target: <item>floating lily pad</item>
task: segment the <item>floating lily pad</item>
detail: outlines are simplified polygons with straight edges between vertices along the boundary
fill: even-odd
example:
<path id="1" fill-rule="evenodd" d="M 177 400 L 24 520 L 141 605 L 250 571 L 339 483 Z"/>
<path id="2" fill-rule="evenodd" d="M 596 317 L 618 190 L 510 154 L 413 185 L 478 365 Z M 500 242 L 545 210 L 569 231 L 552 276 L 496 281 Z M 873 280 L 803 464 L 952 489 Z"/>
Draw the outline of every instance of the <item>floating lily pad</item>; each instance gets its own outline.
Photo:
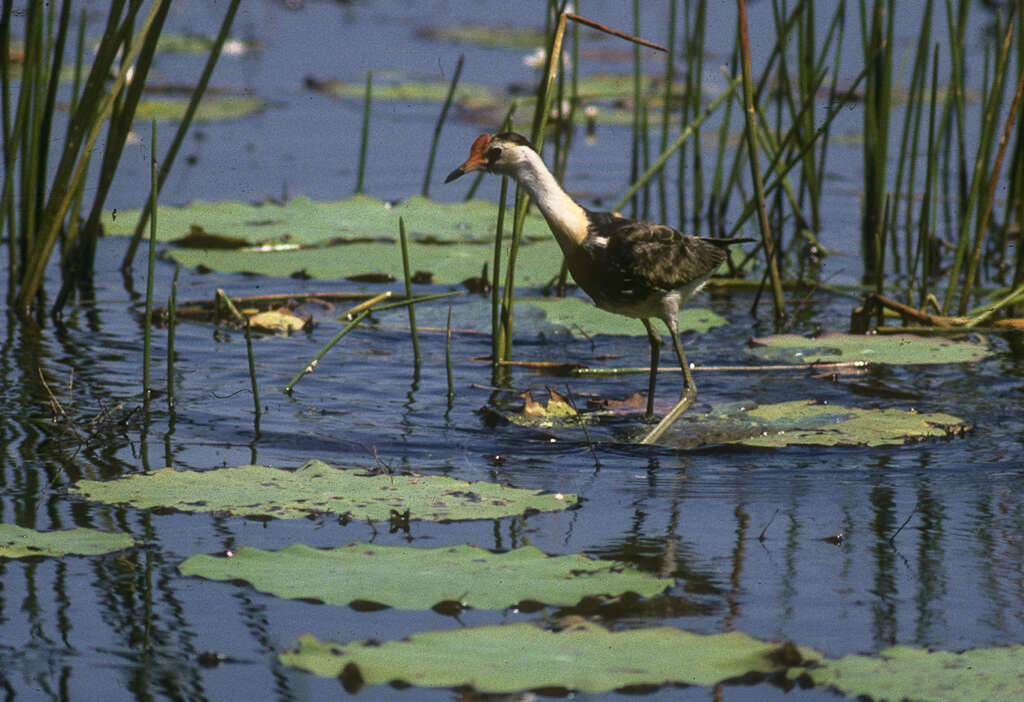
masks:
<path id="1" fill-rule="evenodd" d="M 972 650 L 961 653 L 924 650 L 898 646 L 885 649 L 875 656 L 851 655 L 835 660 L 825 660 L 805 670 L 794 668 L 787 672 L 791 677 L 808 676 L 815 684 L 836 688 L 852 698 L 880 700 L 911 700 L 919 702 L 943 702 L 954 700 L 1016 701 L 1024 698 L 1024 646 L 1013 646 Z"/>
<path id="2" fill-rule="evenodd" d="M 615 562 L 590 559 L 582 555 L 550 557 L 535 547 L 524 547 L 499 555 L 471 545 L 437 548 L 423 548 L 356 543 L 323 551 L 297 543 L 275 552 L 243 547 L 227 558 L 195 554 L 178 567 L 183 575 L 230 581 L 244 580 L 258 590 L 281 597 L 311 599 L 334 605 L 345 605 L 356 600 L 402 609 L 426 609 L 453 601 L 458 608 L 503 609 L 527 600 L 552 605 L 570 606 L 589 596 L 617 596 L 630 592 L 649 598 L 672 586 L 672 578 L 659 578 Z"/>
<path id="3" fill-rule="evenodd" d="M 158 40 L 157 47 L 158 52 L 197 54 L 208 54 L 213 47 L 215 40 L 200 36 L 172 35 L 161 34 Z M 222 50 L 222 55 L 238 55 L 261 48 L 259 43 L 250 39 L 245 40 L 228 38 L 224 43 Z"/>
<path id="4" fill-rule="evenodd" d="M 790 334 L 770 336 L 751 339 L 752 353 L 760 358 L 771 361 L 795 363 L 809 363 L 847 361 L 867 361 L 873 363 L 902 364 L 931 364 L 956 363 L 976 361 L 991 355 L 991 350 L 984 344 L 949 340 L 945 338 L 915 336 L 910 334 L 888 335 L 853 335 L 834 332 L 829 332 L 813 338 Z"/>
<path id="5" fill-rule="evenodd" d="M 197 201 L 181 207 L 162 206 L 158 207 L 158 239 L 164 242 L 187 236 L 195 224 L 206 232 L 248 240 L 253 247 L 269 243 L 306 244 L 355 243 L 368 241 L 393 242 L 398 241 L 398 219 L 403 216 L 410 239 L 424 243 L 445 243 L 492 240 L 497 216 L 497 205 L 484 200 L 455 203 L 438 203 L 417 195 L 395 205 L 366 195 L 355 195 L 340 201 L 316 202 L 298 196 L 284 204 L 268 202 L 253 204 L 231 201 L 212 203 Z M 105 213 L 102 220 L 106 233 L 116 235 L 132 235 L 140 213 L 137 209 Z M 540 215 L 532 214 L 527 218 L 523 234 L 526 239 L 552 239 L 546 224 Z"/>
<path id="6" fill-rule="evenodd" d="M 233 96 L 209 96 L 202 99 L 193 118 L 193 122 L 207 122 L 237 119 L 261 112 L 266 108 L 266 102 L 260 98 Z M 182 121 L 188 106 L 188 99 L 148 98 L 138 104 L 134 117 L 135 121 L 152 121 L 150 120 L 177 122 Z"/>
<path id="7" fill-rule="evenodd" d="M 411 102 L 443 102 L 446 98 L 451 85 L 449 80 L 414 80 L 406 76 L 375 73 L 373 77 L 372 100 Z M 365 99 L 365 81 L 340 81 L 336 80 L 312 81 L 307 80 L 307 86 L 314 87 L 318 91 L 339 97 Z M 454 97 L 455 101 L 494 99 L 495 90 L 487 86 L 465 82 L 461 82 L 457 85 Z"/>
<path id="8" fill-rule="evenodd" d="M 530 48 L 544 46 L 549 42 L 543 31 L 533 28 L 502 25 L 498 26 L 474 24 L 447 26 L 436 25 L 425 27 L 416 31 L 417 36 L 432 40 L 437 40 L 462 44 L 473 44 L 490 47 L 521 48 Z"/>
<path id="9" fill-rule="evenodd" d="M 957 417 L 941 413 L 923 414 L 912 410 L 855 408 L 818 403 L 812 400 L 798 400 L 761 406 L 753 404 L 724 406 L 704 415 L 683 415 L 665 436 L 664 443 L 685 447 L 719 443 L 729 443 L 760 447 L 779 447 L 793 445 L 818 446 L 869 446 L 894 445 L 934 438 L 946 438 L 959 435 L 971 429 L 971 424 Z"/>
<path id="10" fill-rule="evenodd" d="M 577 297 L 558 299 L 525 299 L 522 303 L 541 310 L 550 324 L 579 337 L 589 338 L 597 334 L 628 336 L 647 336 L 646 329 L 638 319 L 633 319 L 614 314 L 597 308 L 593 303 Z M 679 317 L 679 331 L 707 332 L 710 328 L 727 325 L 728 321 L 711 310 L 698 308 L 682 308 Z M 668 334 L 667 330 L 660 326 L 660 322 L 656 322 L 656 328 L 660 328 L 664 336 Z"/>
<path id="11" fill-rule="evenodd" d="M 415 269 L 429 272 L 437 284 L 455 284 L 479 274 L 484 264 L 493 260 L 493 232 L 497 217 L 497 205 L 483 200 L 442 204 L 417 196 L 394 206 L 363 194 L 335 202 L 314 202 L 300 197 L 283 204 L 211 203 L 195 202 L 183 207 L 159 207 L 160 240 L 173 240 L 189 247 L 168 249 L 165 254 L 188 268 L 202 266 L 215 270 L 287 277 L 299 273 L 312 278 L 341 279 L 375 273 L 401 280 L 403 269 L 398 242 L 398 218 L 403 216 L 410 238 L 409 255 Z M 517 284 L 540 287 L 556 274 L 563 257 L 542 216 L 528 215 L 517 265 Z M 140 214 L 133 210 L 104 214 L 106 232 L 117 235 L 130 235 Z M 239 248 L 239 242 L 248 242 L 250 248 Z"/>
<path id="12" fill-rule="evenodd" d="M 493 519 L 535 511 L 555 511 L 565 509 L 578 501 L 576 496 L 521 489 L 481 481 L 472 483 L 441 476 L 372 473 L 358 469 L 336 469 L 314 459 L 295 471 L 252 465 L 197 472 L 166 468 L 107 481 L 81 480 L 70 491 L 85 499 L 116 504 L 127 504 L 140 509 L 169 508 L 189 512 L 217 512 L 250 517 L 300 518 L 328 513 L 346 514 L 355 519 L 388 521 L 397 513 L 406 519 L 429 520 Z"/>
<path id="13" fill-rule="evenodd" d="M 561 689 L 596 693 L 630 686 L 709 685 L 751 674 L 783 671 L 788 664 L 821 657 L 812 650 L 760 641 L 738 631 L 704 636 L 669 627 L 612 632 L 592 622 L 574 619 L 558 630 L 546 630 L 528 623 L 466 628 L 448 631 L 416 633 L 400 641 L 381 642 L 322 643 L 310 635 L 303 635 L 293 648 L 279 657 L 282 663 L 326 677 L 339 677 L 347 690 L 393 682 L 425 687 L 467 687 L 483 693 L 507 693 L 536 689 Z M 791 655 L 778 655 L 783 648 Z"/>
<path id="14" fill-rule="evenodd" d="M 41 532 L 11 524 L 0 524 L 0 558 L 16 558 L 46 556 L 57 557 L 70 554 L 77 555 L 97 555 L 130 548 L 136 544 L 130 535 L 122 533 L 110 533 L 88 528 L 84 528 L 47 532 Z"/>
<path id="15" fill-rule="evenodd" d="M 403 267 L 399 244 L 390 242 L 344 244 L 328 247 L 271 251 L 194 249 L 168 249 L 165 255 L 187 268 L 202 266 L 218 271 L 248 273 L 284 278 L 301 273 L 303 277 L 328 280 L 345 279 L 367 282 L 384 282 L 403 279 Z M 482 266 L 493 259 L 493 244 L 468 241 L 449 246 L 423 243 L 413 240 L 409 245 L 409 257 L 414 270 L 429 272 L 434 284 L 455 285 L 469 278 L 479 276 Z M 558 273 L 562 253 L 549 234 L 547 239 L 520 246 L 516 272 L 516 286 L 540 287 Z M 378 281 L 362 279 L 367 274 L 377 274 Z"/>

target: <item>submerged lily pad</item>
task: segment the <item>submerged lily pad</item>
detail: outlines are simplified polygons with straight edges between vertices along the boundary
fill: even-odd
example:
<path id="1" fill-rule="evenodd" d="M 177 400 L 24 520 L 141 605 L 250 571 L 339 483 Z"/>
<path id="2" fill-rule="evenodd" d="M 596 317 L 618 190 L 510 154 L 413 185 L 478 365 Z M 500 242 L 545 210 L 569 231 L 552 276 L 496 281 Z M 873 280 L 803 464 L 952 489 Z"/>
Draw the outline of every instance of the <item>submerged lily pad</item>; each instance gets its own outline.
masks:
<path id="1" fill-rule="evenodd" d="M 590 302 L 580 298 L 573 297 L 560 299 L 526 299 L 521 302 L 542 311 L 548 323 L 576 336 L 589 338 L 597 334 L 631 336 L 646 336 L 646 329 L 640 321 L 611 313 L 600 309 Z M 727 325 L 728 321 L 711 310 L 699 308 L 682 308 L 679 315 L 679 332 L 688 331 L 707 332 L 710 328 Z M 660 326 L 661 334 L 668 335 L 667 330 Z M 659 328 L 660 322 L 655 327 Z"/>
<path id="2" fill-rule="evenodd" d="M 993 354 L 985 344 L 955 341 L 946 338 L 914 336 L 909 334 L 889 335 L 854 335 L 835 332 L 828 332 L 812 339 L 792 334 L 770 336 L 751 339 L 752 353 L 760 358 L 771 361 L 805 363 L 848 361 L 867 361 L 873 363 L 902 364 L 935 364 L 969 362 L 979 360 Z"/>
<path id="3" fill-rule="evenodd" d="M 47 532 L 41 532 L 11 524 L 0 524 L 0 558 L 14 558 L 48 556 L 57 557 L 70 554 L 77 555 L 98 555 L 129 548 L 135 545 L 135 541 L 130 535 L 122 533 L 110 533 L 88 528 L 84 528 Z"/>
<path id="4" fill-rule="evenodd" d="M 291 650 L 278 656 L 282 663 L 326 677 L 340 677 L 347 690 L 393 682 L 424 687 L 467 687 L 483 693 L 507 693 L 536 689 L 560 689 L 599 693 L 629 686 L 694 685 L 707 686 L 746 675 L 782 671 L 790 664 L 821 657 L 816 651 L 757 640 L 739 631 L 704 636 L 669 627 L 661 627 L 613 632 L 595 623 L 574 619 L 558 630 L 547 630 L 528 623 L 417 633 L 396 642 L 361 641 L 344 644 L 321 642 L 309 634 L 301 637 Z M 792 653 L 788 656 L 778 655 L 781 647 Z"/>
<path id="5" fill-rule="evenodd" d="M 957 417 L 941 413 L 923 414 L 912 410 L 855 408 L 818 403 L 812 400 L 797 400 L 767 405 L 727 405 L 704 415 L 683 415 L 666 435 L 664 443 L 685 447 L 719 443 L 728 443 L 759 447 L 778 447 L 794 445 L 815 446 L 868 446 L 895 445 L 932 438 L 946 438 L 959 435 L 973 428 L 971 424 Z"/>
<path id="6" fill-rule="evenodd" d="M 498 554 L 470 545 L 436 548 L 422 548 L 358 543 L 325 550 L 294 544 L 275 552 L 243 547 L 227 558 L 195 554 L 178 567 L 183 575 L 226 581 L 244 580 L 258 590 L 286 598 L 314 599 L 327 604 L 344 605 L 356 600 L 407 610 L 429 608 L 452 601 L 458 608 L 503 609 L 526 600 L 552 605 L 573 606 L 586 596 L 617 596 L 630 592 L 649 598 L 673 585 L 672 578 L 659 578 L 615 562 L 591 559 L 579 554 L 551 558 L 533 546 Z"/>
<path id="7" fill-rule="evenodd" d="M 88 500 L 129 505 L 140 509 L 167 508 L 190 512 L 217 512 L 251 517 L 300 518 L 330 513 L 345 514 L 355 519 L 388 521 L 396 514 L 405 519 L 428 520 L 495 519 L 531 511 L 555 511 L 565 509 L 578 501 L 576 496 L 521 489 L 481 481 L 472 483 L 441 476 L 373 473 L 358 469 L 335 469 L 320 461 L 313 460 L 294 471 L 251 465 L 197 472 L 166 468 L 107 481 L 82 480 L 71 488 L 71 493 Z"/>
<path id="8" fill-rule="evenodd" d="M 1024 699 L 1024 645 L 971 650 L 960 653 L 944 651 L 931 651 L 900 646 L 888 648 L 873 656 L 851 655 L 835 660 L 825 660 L 805 670 L 795 668 L 788 671 L 791 677 L 807 675 L 817 685 L 830 686 L 858 699 L 891 700 L 909 700 L 923 702 L 943 702 L 954 699 L 962 700 L 1013 701 Z"/>

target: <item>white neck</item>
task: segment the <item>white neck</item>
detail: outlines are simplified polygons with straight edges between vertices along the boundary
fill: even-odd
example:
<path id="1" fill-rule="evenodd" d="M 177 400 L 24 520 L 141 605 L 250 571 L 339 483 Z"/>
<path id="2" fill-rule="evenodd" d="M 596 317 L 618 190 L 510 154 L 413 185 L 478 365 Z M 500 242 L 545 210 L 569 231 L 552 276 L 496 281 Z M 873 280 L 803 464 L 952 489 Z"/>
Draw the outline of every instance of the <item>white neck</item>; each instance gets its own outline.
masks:
<path id="1" fill-rule="evenodd" d="M 537 153 L 531 149 L 523 148 L 526 157 L 517 164 L 513 177 L 530 195 L 547 221 L 550 229 L 563 250 L 568 253 L 569 249 L 579 245 L 587 235 L 588 222 L 584 209 L 573 200 L 559 184 Z"/>

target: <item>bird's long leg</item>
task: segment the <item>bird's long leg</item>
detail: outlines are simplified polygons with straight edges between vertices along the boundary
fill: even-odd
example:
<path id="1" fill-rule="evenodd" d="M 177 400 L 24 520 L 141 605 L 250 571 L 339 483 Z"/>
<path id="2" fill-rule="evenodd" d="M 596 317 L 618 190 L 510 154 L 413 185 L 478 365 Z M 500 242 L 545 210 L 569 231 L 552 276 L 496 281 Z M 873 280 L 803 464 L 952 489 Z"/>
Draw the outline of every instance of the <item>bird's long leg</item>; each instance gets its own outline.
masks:
<path id="1" fill-rule="evenodd" d="M 655 329 L 650 319 L 646 318 L 640 318 L 647 331 L 651 351 L 651 355 L 649 377 L 649 386 L 647 398 L 646 418 L 649 419 L 653 417 L 654 400 L 657 374 L 659 364 L 662 341 L 661 337 Z"/>
<path id="2" fill-rule="evenodd" d="M 695 401 L 697 394 L 697 390 L 675 325 L 667 323 L 684 378 L 684 383 L 679 401 L 667 415 L 642 439 L 641 444 L 647 444 L 654 443 Z"/>

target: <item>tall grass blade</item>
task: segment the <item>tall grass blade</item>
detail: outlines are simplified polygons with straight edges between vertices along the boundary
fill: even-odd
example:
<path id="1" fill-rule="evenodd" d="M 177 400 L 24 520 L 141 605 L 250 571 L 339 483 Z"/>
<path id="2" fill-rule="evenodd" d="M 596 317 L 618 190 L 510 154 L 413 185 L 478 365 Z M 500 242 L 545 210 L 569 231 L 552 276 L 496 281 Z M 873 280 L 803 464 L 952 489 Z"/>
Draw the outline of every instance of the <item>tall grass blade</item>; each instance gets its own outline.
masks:
<path id="1" fill-rule="evenodd" d="M 126 55 L 110 90 L 106 91 L 100 77 L 94 79 L 102 50 L 102 44 L 87 84 L 86 93 L 102 91 L 102 100 L 97 94 L 81 101 L 73 119 L 80 123 L 71 129 L 64 151 L 52 182 L 50 193 L 38 227 L 38 242 L 31 252 L 26 264 L 23 278 L 15 303 L 19 311 L 27 311 L 41 286 L 46 265 L 75 192 L 83 184 L 86 164 L 103 123 L 109 116 L 117 96 L 124 86 L 131 66 L 161 10 L 165 11 L 170 0 L 162 0 L 155 3 Z M 98 105 L 91 121 L 87 123 L 82 113 L 84 105 Z"/>
<path id="2" fill-rule="evenodd" d="M 411 278 L 411 269 L 408 251 L 408 245 L 406 231 L 403 217 L 399 217 L 399 223 L 400 241 L 406 296 L 409 300 L 413 298 Z M 415 305 L 409 304 L 408 311 L 411 337 L 414 355 L 414 363 L 417 368 L 421 365 L 421 357 L 415 311 Z"/>
<path id="3" fill-rule="evenodd" d="M 229 34 L 241 0 L 230 0 L 216 38 L 211 47 L 198 82 L 192 92 L 185 112 L 161 163 L 157 185 L 158 191 L 163 185 L 176 159 L 177 154 L 195 115 Z M 128 248 L 122 261 L 122 271 L 130 268 L 136 249 L 149 214 L 148 202 L 140 216 Z"/>
<path id="4" fill-rule="evenodd" d="M 982 254 L 982 248 L 987 230 L 1003 160 L 1011 132 L 1015 125 L 1024 86 L 1024 70 L 1020 70 L 1018 80 L 1010 110 L 1000 139 L 997 155 L 988 184 L 988 188 L 981 217 L 976 229 L 975 235 L 974 246 L 969 263 L 960 304 L 960 315 L 965 313 L 970 292 L 973 288 Z M 998 109 L 998 104 L 993 107 Z M 1008 27 L 1012 27 L 1011 21 Z"/>
<path id="5" fill-rule="evenodd" d="M 962 205 L 956 257 L 950 270 L 946 293 L 943 302 L 943 313 L 947 315 L 959 285 L 960 275 L 964 265 L 970 266 L 969 258 L 971 214 L 976 206 L 985 177 L 985 164 L 994 140 L 996 121 L 999 115 L 999 96 L 1008 57 L 1013 28 L 1013 23 L 1008 23 L 1007 30 L 1000 47 L 994 79 L 995 83 L 983 108 L 981 128 L 979 132 L 977 149 L 966 202 Z M 973 288 L 973 279 L 968 287 L 966 279 L 960 291 L 959 311 L 966 311 Z M 982 236 L 982 232 L 976 232 L 976 236 Z"/>
<path id="6" fill-rule="evenodd" d="M 766 265 L 771 286 L 776 324 L 781 324 L 785 317 L 785 304 L 776 255 L 776 246 L 768 219 L 765 207 L 765 198 L 759 161 L 759 154 L 756 113 L 754 108 L 753 87 L 745 0 L 737 0 L 739 33 L 740 39 L 746 122 L 746 139 L 751 175 L 754 186 L 754 200 L 758 214 L 759 227 L 766 258 Z"/>
<path id="7" fill-rule="evenodd" d="M 464 61 L 464 54 L 460 54 L 441 112 L 435 125 L 428 158 L 427 166 L 421 193 L 423 197 L 428 197 L 431 177 L 434 164 L 438 141 L 455 93 L 461 73 Z"/>
<path id="8" fill-rule="evenodd" d="M 369 313 L 371 309 L 364 309 L 328 342 L 311 360 L 301 371 L 300 370 L 282 390 L 285 394 L 291 394 L 295 385 L 306 375 L 312 372 L 318 363 L 327 352 L 362 321 Z"/>
<path id="9" fill-rule="evenodd" d="M 372 71 L 367 71 L 367 74 L 364 93 L 362 123 L 361 128 L 359 154 L 357 169 L 357 177 L 355 189 L 355 193 L 363 193 L 363 188 L 366 164 L 367 149 L 372 100 Z"/>
<path id="10" fill-rule="evenodd" d="M 173 411 L 175 403 L 175 391 L 174 374 L 177 313 L 176 314 L 178 280 L 180 271 L 180 263 L 175 266 L 171 287 L 171 294 L 168 301 L 167 338 L 167 375 L 166 386 L 168 409 Z"/>
<path id="11" fill-rule="evenodd" d="M 144 325 L 144 348 L 143 387 L 144 397 L 149 398 L 151 392 L 150 373 L 152 323 L 152 303 L 154 283 L 157 223 L 155 201 L 153 207 L 153 216 L 149 219 L 150 230 Z M 151 148 L 151 200 L 155 200 L 157 196 L 156 182 L 157 178 L 157 169 L 156 148 L 157 131 L 156 120 L 152 119 Z"/>

